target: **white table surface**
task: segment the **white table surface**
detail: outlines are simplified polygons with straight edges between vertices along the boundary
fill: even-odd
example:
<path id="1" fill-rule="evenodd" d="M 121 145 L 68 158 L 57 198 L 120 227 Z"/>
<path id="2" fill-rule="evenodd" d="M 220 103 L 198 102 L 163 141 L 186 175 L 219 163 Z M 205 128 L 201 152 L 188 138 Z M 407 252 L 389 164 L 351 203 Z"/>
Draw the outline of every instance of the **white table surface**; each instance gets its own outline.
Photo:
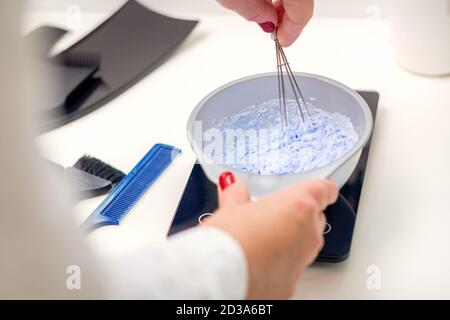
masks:
<path id="1" fill-rule="evenodd" d="M 377 90 L 381 97 L 369 160 L 349 260 L 339 264 L 319 264 L 310 267 L 299 282 L 295 298 L 341 299 L 348 298 L 450 298 L 450 212 L 449 207 L 450 183 L 450 77 L 428 78 L 410 74 L 397 66 L 392 56 L 385 22 L 362 19 L 314 18 L 296 45 L 286 50 L 294 70 L 320 74 L 340 81 L 356 89 Z M 40 136 L 38 142 L 44 155 L 66 167 L 87 152 L 125 171 L 129 171 L 154 143 L 163 142 L 180 147 L 184 152 L 156 183 L 119 227 L 105 227 L 89 235 L 89 241 L 100 254 L 126 258 L 127 254 L 164 239 L 195 158 L 186 138 L 186 121 L 192 109 L 203 96 L 224 83 L 247 75 L 274 70 L 273 43 L 258 27 L 230 14 L 217 15 L 199 14 L 201 23 L 167 62 L 110 103 L 80 120 Z M 28 14 L 26 29 L 45 22 L 64 24 L 64 12 L 35 12 Z M 62 47 L 101 21 L 107 13 L 83 13 L 82 26 Z M 74 215 L 80 223 L 101 201 L 100 197 L 78 203 Z M 377 265 L 381 272 L 381 290 L 367 288 L 367 267 Z M 184 18 L 183 12 L 170 12 Z"/>

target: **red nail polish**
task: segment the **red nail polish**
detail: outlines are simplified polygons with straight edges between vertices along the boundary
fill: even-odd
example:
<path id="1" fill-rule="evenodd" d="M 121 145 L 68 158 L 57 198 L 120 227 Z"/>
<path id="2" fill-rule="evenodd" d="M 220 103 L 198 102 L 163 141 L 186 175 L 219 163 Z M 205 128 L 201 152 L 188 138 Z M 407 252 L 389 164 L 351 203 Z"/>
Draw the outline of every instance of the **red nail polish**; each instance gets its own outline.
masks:
<path id="1" fill-rule="evenodd" d="M 264 31 L 267 33 L 271 33 L 275 31 L 275 25 L 271 22 L 263 22 L 265 23 L 260 23 L 259 25 L 263 30 Z"/>
<path id="2" fill-rule="evenodd" d="M 226 189 L 229 186 L 235 182 L 235 178 L 232 172 L 227 171 L 227 172 L 222 173 L 219 178 L 219 184 L 222 190 Z"/>

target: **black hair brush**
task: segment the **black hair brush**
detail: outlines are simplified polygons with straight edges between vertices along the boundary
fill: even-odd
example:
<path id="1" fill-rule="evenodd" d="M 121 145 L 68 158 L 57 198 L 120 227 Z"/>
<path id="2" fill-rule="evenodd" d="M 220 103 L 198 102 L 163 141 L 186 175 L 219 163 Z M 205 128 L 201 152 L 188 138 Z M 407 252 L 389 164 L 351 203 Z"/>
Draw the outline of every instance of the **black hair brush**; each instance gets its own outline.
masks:
<path id="1" fill-rule="evenodd" d="M 87 155 L 85 155 L 79 159 L 73 166 L 73 167 L 95 176 L 110 181 L 112 185 L 114 185 L 121 181 L 126 175 L 121 171 L 102 161 L 94 157 Z"/>

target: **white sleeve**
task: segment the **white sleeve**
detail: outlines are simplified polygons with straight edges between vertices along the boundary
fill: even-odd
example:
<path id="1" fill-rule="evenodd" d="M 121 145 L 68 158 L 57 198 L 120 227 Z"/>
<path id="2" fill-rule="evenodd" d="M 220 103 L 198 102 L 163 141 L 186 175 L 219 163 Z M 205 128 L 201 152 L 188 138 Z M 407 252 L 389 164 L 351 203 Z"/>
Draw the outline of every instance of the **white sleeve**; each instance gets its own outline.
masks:
<path id="1" fill-rule="evenodd" d="M 0 299 L 72 299 L 96 297 L 101 293 L 100 278 L 96 271 L 96 263 L 75 227 L 75 223 L 71 218 L 68 200 L 52 180 L 38 155 L 34 140 L 36 120 L 33 116 L 37 97 L 30 93 L 35 88 L 28 87 L 30 63 L 24 56 L 19 34 L 20 26 L 20 18 L 23 1 L 0 1 L 0 38 L 2 45 L 0 52 L 0 164 L 2 175 L 0 182 Z M 75 290 L 66 284 L 71 266 L 79 267 L 82 271 L 82 290 Z M 43 84 L 42 74 L 37 74 Z"/>
<path id="2" fill-rule="evenodd" d="M 111 298 L 154 299 L 244 299 L 247 291 L 247 265 L 245 256 L 239 244 L 228 234 L 218 229 L 209 227 L 196 227 L 171 237 L 167 243 L 140 251 L 120 261 L 109 261 L 105 270 L 109 270 L 110 283 L 107 288 Z"/>

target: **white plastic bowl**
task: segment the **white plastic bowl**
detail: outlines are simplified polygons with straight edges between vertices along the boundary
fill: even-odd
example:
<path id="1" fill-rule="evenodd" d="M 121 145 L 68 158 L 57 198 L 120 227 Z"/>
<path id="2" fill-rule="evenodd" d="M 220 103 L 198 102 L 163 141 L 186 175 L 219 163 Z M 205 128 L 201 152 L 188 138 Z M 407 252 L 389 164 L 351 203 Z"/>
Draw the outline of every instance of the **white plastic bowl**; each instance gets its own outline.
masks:
<path id="1" fill-rule="evenodd" d="M 355 128 L 359 138 L 355 146 L 343 156 L 334 162 L 322 167 L 300 173 L 279 176 L 250 174 L 229 167 L 224 164 L 214 162 L 208 155 L 203 152 L 203 133 L 215 125 L 215 121 L 240 112 L 243 108 L 273 99 L 278 98 L 277 79 L 277 73 L 265 73 L 242 78 L 229 83 L 217 89 L 201 100 L 192 112 L 189 118 L 187 128 L 189 141 L 199 161 L 207 176 L 212 182 L 217 183 L 219 175 L 225 171 L 231 171 L 247 185 L 253 197 L 258 197 L 304 180 L 320 178 L 328 178 L 334 180 L 340 187 L 344 185 L 355 168 L 361 154 L 362 149 L 369 139 L 373 126 L 373 120 L 371 112 L 367 104 L 355 91 L 336 81 L 317 75 L 302 73 L 294 73 L 306 101 L 314 99 L 314 105 L 330 112 L 338 112 L 349 117 Z M 294 98 L 291 91 L 287 90 L 287 98 Z"/>

